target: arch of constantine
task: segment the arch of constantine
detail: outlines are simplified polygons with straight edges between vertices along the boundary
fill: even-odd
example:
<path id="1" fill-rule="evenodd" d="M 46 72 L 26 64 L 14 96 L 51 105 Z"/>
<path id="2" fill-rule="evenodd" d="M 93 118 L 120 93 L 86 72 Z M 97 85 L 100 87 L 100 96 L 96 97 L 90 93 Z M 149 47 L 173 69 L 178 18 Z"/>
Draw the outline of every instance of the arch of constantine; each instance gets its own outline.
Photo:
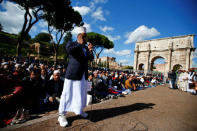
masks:
<path id="1" fill-rule="evenodd" d="M 164 70 L 165 76 L 166 76 L 168 71 L 172 70 L 174 66 L 178 65 L 182 67 L 182 69 L 188 70 L 191 67 L 192 63 L 193 52 L 195 51 L 194 45 L 193 40 L 194 42 L 194 37 L 195 35 L 191 34 L 193 35 L 188 35 L 172 37 L 164 38 L 149 40 L 142 41 L 138 42 L 137 41 L 135 46 L 134 65 L 134 69 L 135 71 L 140 70 L 142 70 L 142 65 L 144 68 L 144 73 L 147 73 L 153 69 L 153 65 L 154 61 L 158 58 L 162 58 L 165 59 Z"/>

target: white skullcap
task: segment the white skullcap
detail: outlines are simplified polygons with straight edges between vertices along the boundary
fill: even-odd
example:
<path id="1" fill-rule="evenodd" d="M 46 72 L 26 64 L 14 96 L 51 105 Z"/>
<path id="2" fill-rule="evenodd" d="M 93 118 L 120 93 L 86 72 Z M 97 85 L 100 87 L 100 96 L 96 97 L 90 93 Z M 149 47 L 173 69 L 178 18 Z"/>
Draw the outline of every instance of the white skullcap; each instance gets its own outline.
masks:
<path id="1" fill-rule="evenodd" d="M 56 74 L 61 72 L 58 70 L 54 70 L 53 74 Z"/>
<path id="2" fill-rule="evenodd" d="M 0 64 L 2 65 L 8 65 L 8 62 L 4 62 L 2 63 Z"/>
<path id="3" fill-rule="evenodd" d="M 81 26 L 82 27 L 78 27 L 78 34 L 82 33 L 86 33 L 86 28 Z"/>
<path id="4" fill-rule="evenodd" d="M 21 64 L 15 64 L 15 67 L 21 67 Z"/>
<path id="5" fill-rule="evenodd" d="M 94 71 L 93 74 L 98 73 L 98 71 Z"/>

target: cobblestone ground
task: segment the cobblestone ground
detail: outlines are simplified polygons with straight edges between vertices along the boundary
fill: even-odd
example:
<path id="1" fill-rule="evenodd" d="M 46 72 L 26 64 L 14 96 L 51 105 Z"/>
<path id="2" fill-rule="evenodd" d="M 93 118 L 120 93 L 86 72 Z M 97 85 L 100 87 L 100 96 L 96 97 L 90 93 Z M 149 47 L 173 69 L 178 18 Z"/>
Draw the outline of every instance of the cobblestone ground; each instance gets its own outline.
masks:
<path id="1" fill-rule="evenodd" d="M 67 113 L 67 118 L 70 125 L 65 128 L 60 127 L 57 118 L 57 111 L 49 112 L 37 119 L 31 120 L 19 125 L 10 126 L 6 128 L 0 130 L 5 130 L 28 131 L 140 131 L 191 131 L 197 131 L 197 96 L 184 92 L 177 90 L 168 89 L 168 85 L 164 85 L 162 86 L 158 86 L 155 88 L 151 88 L 134 92 L 130 95 L 116 99 L 108 100 L 98 104 L 90 105 L 84 109 L 89 113 L 90 117 L 88 119 L 84 119 L 79 116 L 77 116 L 72 113 Z"/>

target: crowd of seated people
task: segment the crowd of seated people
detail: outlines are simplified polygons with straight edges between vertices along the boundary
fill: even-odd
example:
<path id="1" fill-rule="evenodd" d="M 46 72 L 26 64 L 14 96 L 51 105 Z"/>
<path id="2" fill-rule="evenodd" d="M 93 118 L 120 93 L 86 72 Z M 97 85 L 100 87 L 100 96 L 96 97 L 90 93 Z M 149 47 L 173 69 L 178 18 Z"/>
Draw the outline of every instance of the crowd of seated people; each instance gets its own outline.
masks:
<path id="1" fill-rule="evenodd" d="M 52 63 L 45 61 L 41 61 L 33 59 L 27 59 L 19 60 L 15 57 L 0 57 L 0 108 L 0 127 L 10 124 L 14 124 L 21 123 L 27 121 L 32 113 L 37 113 L 49 110 L 50 109 L 57 109 L 58 107 L 60 98 L 63 88 L 64 79 L 66 68 L 65 64 Z M 140 90 L 146 88 L 153 87 L 162 82 L 162 77 L 158 75 L 154 75 L 150 74 L 146 76 L 142 74 L 134 72 L 130 73 L 121 71 L 90 70 L 89 70 L 89 75 L 88 80 L 90 84 L 90 89 L 88 92 L 92 99 L 92 103 L 97 103 L 109 99 L 117 98 L 123 96 L 130 94 L 134 91 Z"/>

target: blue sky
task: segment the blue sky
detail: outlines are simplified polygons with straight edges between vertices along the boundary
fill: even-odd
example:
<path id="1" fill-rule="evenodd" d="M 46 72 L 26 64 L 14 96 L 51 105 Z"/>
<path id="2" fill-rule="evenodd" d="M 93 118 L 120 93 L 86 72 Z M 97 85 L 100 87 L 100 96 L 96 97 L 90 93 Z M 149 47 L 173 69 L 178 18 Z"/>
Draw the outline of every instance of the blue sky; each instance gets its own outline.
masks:
<path id="1" fill-rule="evenodd" d="M 133 65 L 135 42 L 137 41 L 154 39 L 168 37 L 178 36 L 192 34 L 197 34 L 197 0 L 72 0 L 72 5 L 74 9 L 80 12 L 83 18 L 87 31 L 97 32 L 105 35 L 114 42 L 114 48 L 109 50 L 104 50 L 101 56 L 105 56 L 116 57 L 116 61 L 125 65 Z M 16 33 L 20 30 L 23 23 L 23 13 L 16 5 L 6 2 L 1 3 L 0 16 L 0 21 L 4 28 L 4 30 L 12 33 Z M 33 37 L 40 32 L 46 32 L 47 23 L 43 21 L 41 21 L 35 25 L 30 32 L 30 35 Z M 193 60 L 193 66 L 197 67 L 197 50 Z M 194 42 L 194 46 L 197 47 L 196 36 Z M 77 29 L 76 28 L 72 32 L 75 36 Z"/>

